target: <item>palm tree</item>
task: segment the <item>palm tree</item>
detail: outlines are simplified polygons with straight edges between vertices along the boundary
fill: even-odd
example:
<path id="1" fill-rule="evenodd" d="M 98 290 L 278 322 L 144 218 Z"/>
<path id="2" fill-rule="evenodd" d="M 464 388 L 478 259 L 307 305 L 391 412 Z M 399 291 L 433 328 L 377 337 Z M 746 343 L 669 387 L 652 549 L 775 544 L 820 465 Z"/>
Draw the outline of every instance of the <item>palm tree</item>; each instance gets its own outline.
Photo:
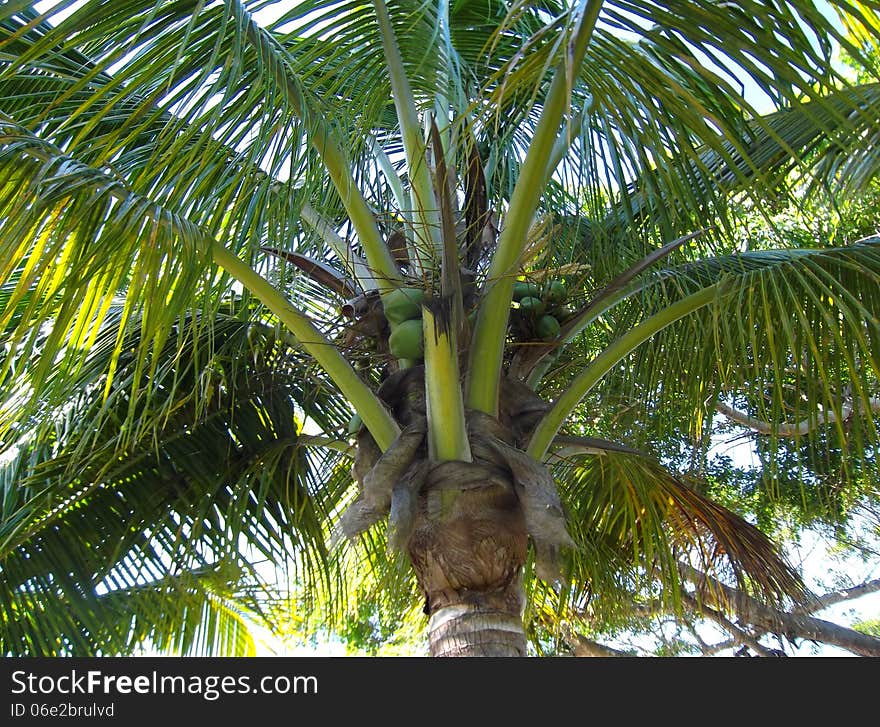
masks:
<path id="1" fill-rule="evenodd" d="M 810 192 L 843 183 L 856 190 L 873 176 L 880 85 L 848 83 L 831 60 L 839 47 L 868 70 L 878 24 L 871 3 L 830 2 L 847 31 L 810 2 L 417 2 L 126 2 L 6 3 L 0 13 L 0 250 L 3 336 L 0 435 L 7 450 L 0 545 L 4 653 L 128 653 L 146 639 L 169 650 L 247 649 L 241 617 L 265 608 L 258 561 L 295 566 L 292 576 L 314 610 L 371 582 L 382 598 L 404 605 L 420 594 L 434 655 L 523 655 L 527 625 L 557 623 L 568 611 L 653 592 L 676 603 L 684 565 L 721 576 L 766 602 L 807 597 L 800 580 L 767 536 L 643 450 L 674 425 L 701 431 L 717 403 L 744 406 L 774 430 L 804 420 L 802 439 L 840 454 L 844 473 L 856 470 L 875 444 L 880 302 L 878 241 L 760 250 L 739 239 L 729 200 L 748 199 L 760 210 L 785 197 L 791 173 L 812 171 Z M 775 108 L 763 116 L 744 98 L 741 77 Z"/>

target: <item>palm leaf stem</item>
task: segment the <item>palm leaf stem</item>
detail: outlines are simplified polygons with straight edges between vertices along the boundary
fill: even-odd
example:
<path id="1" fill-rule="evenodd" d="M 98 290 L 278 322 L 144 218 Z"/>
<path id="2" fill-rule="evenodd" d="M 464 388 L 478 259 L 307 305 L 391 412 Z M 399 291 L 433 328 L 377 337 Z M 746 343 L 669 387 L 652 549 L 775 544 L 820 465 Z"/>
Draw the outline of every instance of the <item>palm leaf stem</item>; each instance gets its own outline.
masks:
<path id="1" fill-rule="evenodd" d="M 490 264 L 484 296 L 478 310 L 468 368 L 467 407 L 493 415 L 497 414 L 500 372 L 515 275 L 541 195 L 547 173 L 548 161 L 556 143 L 561 119 L 570 107 L 571 76 L 581 67 L 603 0 L 588 0 L 572 35 L 567 56 L 557 68 L 513 192 L 501 234 Z"/>
<path id="2" fill-rule="evenodd" d="M 441 269 L 441 293 L 443 298 L 451 301 L 451 326 L 454 331 L 459 331 L 464 318 L 462 282 L 459 255 L 459 247 L 455 227 L 452 176 L 451 170 L 447 162 L 440 131 L 432 118 L 429 134 L 435 158 L 435 194 L 440 208 L 441 240 L 442 246 Z"/>
<path id="3" fill-rule="evenodd" d="M 297 440 L 299 444 L 309 447 L 317 447 L 331 449 L 353 459 L 355 455 L 355 447 L 348 442 L 328 437 L 316 435 L 300 435 Z"/>
<path id="4" fill-rule="evenodd" d="M 440 295 L 423 307 L 423 333 L 425 353 L 425 378 L 428 430 L 429 457 L 437 461 L 471 461 L 459 366 L 459 335 L 464 317 L 458 244 L 455 228 L 449 172 L 440 131 L 432 118 L 429 133 L 435 161 L 435 193 L 440 209 L 442 255 L 441 264 Z"/>
<path id="5" fill-rule="evenodd" d="M 394 33 L 387 7 L 382 0 L 373 0 L 379 26 L 392 93 L 401 133 L 411 184 L 412 206 L 414 216 L 418 221 L 415 244 L 417 257 L 423 268 L 431 269 L 430 261 L 440 253 L 439 215 L 434 196 L 430 173 L 425 152 L 426 148 L 412 90 L 404 69 L 403 63 Z"/>
<path id="6" fill-rule="evenodd" d="M 573 115 L 567 125 L 560 132 L 557 137 L 552 150 L 549 156 L 545 176 L 545 186 L 550 180 L 553 174 L 566 155 L 574 139 L 579 136 L 582 130 L 584 115 L 583 110 Z"/>
<path id="7" fill-rule="evenodd" d="M 584 369 L 554 403 L 553 407 L 547 412 L 534 432 L 527 449 L 528 453 L 538 461 L 543 460 L 551 443 L 564 422 L 588 392 L 622 359 L 655 334 L 685 316 L 712 302 L 716 297 L 722 284 L 716 283 L 673 303 L 635 327 L 613 342 Z"/>
<path id="8" fill-rule="evenodd" d="M 448 300 L 442 299 L 435 305 L 423 305 L 423 330 L 425 342 L 425 378 L 428 430 L 429 456 L 433 461 L 472 461 L 471 453 L 468 441 L 458 356 L 457 336 L 453 325 L 454 317 Z"/>
<path id="9" fill-rule="evenodd" d="M 413 225 L 412 212 L 409 208 L 409 202 L 400 177 L 388 155 L 375 137 L 370 137 L 370 144 L 371 150 L 379 167 L 383 173 L 409 233 L 408 242 L 412 240 Z"/>
<path id="10" fill-rule="evenodd" d="M 214 261 L 240 282 L 275 314 L 330 377 L 359 414 L 381 449 L 387 449 L 399 433 L 399 427 L 385 407 L 342 355 L 316 328 L 309 318 L 296 308 L 273 286 L 226 248 L 214 244 L 211 249 Z"/>

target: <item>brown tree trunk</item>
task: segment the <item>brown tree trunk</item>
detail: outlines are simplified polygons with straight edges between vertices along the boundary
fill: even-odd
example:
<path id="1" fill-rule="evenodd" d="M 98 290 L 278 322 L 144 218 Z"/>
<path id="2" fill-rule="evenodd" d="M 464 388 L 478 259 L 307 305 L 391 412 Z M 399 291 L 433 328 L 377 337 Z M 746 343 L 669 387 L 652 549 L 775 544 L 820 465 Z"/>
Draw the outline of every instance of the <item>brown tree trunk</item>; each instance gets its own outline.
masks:
<path id="1" fill-rule="evenodd" d="M 390 375 L 378 392 L 403 429 L 391 447 L 381 453 L 366 429 L 359 430 L 354 472 L 362 492 L 343 514 L 334 537 L 356 537 L 387 513 L 389 547 L 407 552 L 425 599 L 431 656 L 526 656 L 527 647 L 522 619 L 524 610 L 523 571 L 531 538 L 535 552 L 536 575 L 549 580 L 557 577 L 559 549 L 573 544 L 565 528 L 564 513 L 550 473 L 521 449 L 548 405 L 522 384 L 504 379 L 504 394 L 498 419 L 472 410 L 466 415 L 472 462 L 431 460 L 424 441 L 427 428 L 423 367 L 413 367 Z"/>
<path id="2" fill-rule="evenodd" d="M 458 657 L 473 656 L 496 657 L 525 657 L 527 649 L 521 613 L 491 609 L 475 604 L 461 604 L 456 606 L 441 607 L 434 611 L 429 620 L 428 635 L 430 655 L 436 657 Z"/>
<path id="3" fill-rule="evenodd" d="M 563 626 L 563 634 L 565 639 L 572 648 L 574 657 L 592 657 L 596 658 L 615 657 L 629 657 L 633 655 L 591 640 L 578 633 L 567 624 Z"/>
<path id="4" fill-rule="evenodd" d="M 512 484 L 502 473 L 487 473 L 485 466 L 453 462 L 437 467 L 419 497 L 413 531 L 408 544 L 409 555 L 425 598 L 425 610 L 429 617 L 429 642 L 431 656 L 526 656 L 526 642 L 522 619 L 524 604 L 522 573 L 527 551 L 527 534 L 523 514 Z"/>
<path id="5" fill-rule="evenodd" d="M 689 566 L 682 565 L 682 574 L 702 590 L 704 599 L 720 606 L 728 605 L 740 621 L 756 627 L 765 632 L 781 634 L 790 640 L 800 639 L 832 645 L 862 656 L 880 656 L 880 639 L 803 613 L 788 613 L 768 607 L 739 590 L 729 587 Z"/>

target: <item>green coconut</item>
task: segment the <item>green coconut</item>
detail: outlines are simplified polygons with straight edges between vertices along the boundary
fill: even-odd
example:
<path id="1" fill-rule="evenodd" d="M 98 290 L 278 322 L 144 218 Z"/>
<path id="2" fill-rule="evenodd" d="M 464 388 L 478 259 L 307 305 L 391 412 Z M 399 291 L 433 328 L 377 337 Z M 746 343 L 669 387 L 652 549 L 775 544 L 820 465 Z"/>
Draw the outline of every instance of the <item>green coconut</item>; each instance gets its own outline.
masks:
<path id="1" fill-rule="evenodd" d="M 513 300 L 520 301 L 524 298 L 531 297 L 539 297 L 540 293 L 540 287 L 536 284 L 523 281 L 518 281 L 514 283 L 513 292 Z"/>
<path id="2" fill-rule="evenodd" d="M 553 315 L 544 315 L 538 320 L 536 327 L 536 333 L 539 338 L 543 340 L 552 340 L 560 336 L 561 328 L 559 321 Z"/>
<path id="3" fill-rule="evenodd" d="M 389 348 L 393 356 L 398 359 L 418 359 L 422 357 L 424 349 L 422 321 L 418 319 L 410 319 L 393 326 L 389 339 Z"/>
<path id="4" fill-rule="evenodd" d="M 555 304 L 559 304 L 564 302 L 568 294 L 567 286 L 562 280 L 553 280 L 546 289 L 544 296 L 548 303 Z"/>
<path id="5" fill-rule="evenodd" d="M 528 315 L 534 316 L 536 317 L 542 315 L 546 309 L 545 303 L 540 298 L 531 296 L 528 296 L 523 298 L 519 301 L 520 309 Z"/>
<path id="6" fill-rule="evenodd" d="M 391 325 L 399 324 L 405 321 L 420 318 L 421 314 L 421 305 L 424 299 L 424 290 L 417 288 L 400 287 L 390 291 L 382 296 L 382 300 L 385 316 Z"/>

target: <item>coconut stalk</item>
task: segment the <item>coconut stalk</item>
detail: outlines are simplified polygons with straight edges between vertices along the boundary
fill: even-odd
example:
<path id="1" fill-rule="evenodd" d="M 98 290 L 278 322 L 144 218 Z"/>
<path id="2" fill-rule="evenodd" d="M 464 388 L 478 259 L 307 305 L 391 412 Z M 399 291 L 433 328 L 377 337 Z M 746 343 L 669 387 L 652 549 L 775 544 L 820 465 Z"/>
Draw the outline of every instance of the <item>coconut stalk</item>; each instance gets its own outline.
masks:
<path id="1" fill-rule="evenodd" d="M 374 0 L 373 4 L 376 11 L 385 58 L 391 84 L 394 103 L 400 128 L 411 185 L 412 208 L 414 213 L 415 241 L 417 260 L 423 269 L 431 269 L 432 261 L 440 249 L 439 222 L 425 150 L 424 140 L 412 91 L 403 64 L 387 8 L 383 0 Z"/>
<path id="2" fill-rule="evenodd" d="M 499 240 L 489 268 L 484 296 L 478 310 L 470 352 L 467 387 L 467 407 L 497 416 L 501 366 L 515 276 L 548 174 L 548 162 L 556 145 L 561 120 L 570 107 L 570 74 L 577 73 L 585 55 L 603 0 L 588 0 L 570 40 L 569 52 L 557 68 L 511 198 L 509 208 Z"/>

